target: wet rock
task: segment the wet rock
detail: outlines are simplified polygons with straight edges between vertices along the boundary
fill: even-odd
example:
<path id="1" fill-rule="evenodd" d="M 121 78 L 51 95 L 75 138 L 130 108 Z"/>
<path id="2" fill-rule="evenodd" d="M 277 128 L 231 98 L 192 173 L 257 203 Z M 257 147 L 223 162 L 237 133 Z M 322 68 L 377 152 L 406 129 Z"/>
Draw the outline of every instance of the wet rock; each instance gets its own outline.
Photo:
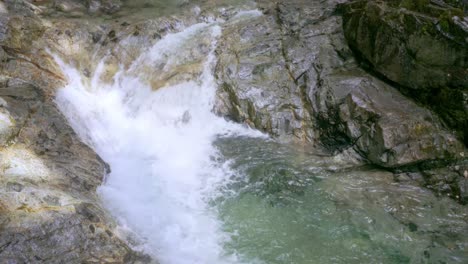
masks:
<path id="1" fill-rule="evenodd" d="M 0 146 L 4 145 L 10 140 L 13 135 L 14 122 L 8 112 L 1 108 L 0 109 Z"/>
<path id="2" fill-rule="evenodd" d="M 8 182 L 6 185 L 6 190 L 8 191 L 21 192 L 23 188 L 23 185 L 18 183 L 12 182 Z"/>
<path id="3" fill-rule="evenodd" d="M 459 152 L 464 152 L 464 148 L 456 138 L 445 129 L 438 119 L 429 111 L 421 107 L 402 95 L 394 88 L 361 70 L 354 61 L 342 36 L 341 19 L 331 12 L 335 3 L 331 1 L 329 8 L 324 4 L 303 7 L 295 3 L 276 5 L 264 15 L 242 23 L 234 23 L 227 25 L 219 49 L 217 73 L 221 82 L 218 96 L 219 100 L 216 109 L 219 113 L 277 136 L 284 135 L 301 140 L 328 145 L 332 148 L 353 145 L 357 151 L 373 163 L 388 168 L 395 168 L 429 160 L 452 160 L 460 158 Z M 295 16 L 298 8 L 302 10 L 299 16 Z"/>
<path id="4" fill-rule="evenodd" d="M 2 2 L 0 2 L 0 14 L 4 14 L 8 13 L 8 11 L 4 3 Z"/>
<path id="5" fill-rule="evenodd" d="M 101 7 L 101 1 L 97 0 L 89 0 L 85 2 L 88 9 L 88 12 L 93 13 L 95 13 L 99 11 Z"/>
<path id="6" fill-rule="evenodd" d="M 120 0 L 102 0 L 101 3 L 101 8 L 102 12 L 109 14 L 111 14 L 115 13 L 119 11 L 122 5 L 122 1 Z"/>
<path id="7" fill-rule="evenodd" d="M 0 202 L 0 258 L 3 263 L 35 263 L 40 262 L 63 263 L 148 263 L 152 260 L 147 256 L 131 249 L 126 239 L 116 231 L 116 224 L 103 208 L 96 194 L 96 189 L 102 182 L 104 175 L 109 172 L 108 165 L 93 151 L 80 140 L 56 107 L 53 100 L 56 88 L 64 85 L 64 77 L 51 57 L 45 50 L 46 45 L 43 36 L 44 32 L 55 31 L 50 23 L 46 23 L 33 13 L 16 12 L 20 7 L 12 8 L 15 1 L 5 1 L 10 13 L 0 16 Z M 89 229 L 90 223 L 94 225 L 94 232 Z M 21 7 L 21 1 L 16 1 L 16 5 Z M 65 33 L 61 38 L 69 38 Z M 109 236 L 109 232 L 116 235 Z"/>
<path id="8" fill-rule="evenodd" d="M 435 110 L 450 127 L 458 131 L 458 135 L 468 146 L 468 70 L 468 24 L 462 9 L 467 6 L 465 1 L 421 1 L 416 4 L 411 1 L 354 1 L 343 6 L 344 32 L 349 45 L 356 53 L 360 59 L 366 62 L 371 70 L 398 84 L 403 92 Z"/>
<path id="9" fill-rule="evenodd" d="M 53 3 L 53 7 L 58 11 L 64 13 L 74 16 L 83 16 L 87 13 L 92 15 L 107 14 L 113 14 L 121 10 L 122 4 L 122 0 L 55 0 Z"/>
<path id="10" fill-rule="evenodd" d="M 25 50 L 31 47 L 33 42 L 42 36 L 42 34 L 44 31 L 44 27 L 40 20 L 34 17 L 30 17 L 18 16 L 15 15 L 11 16 L 0 16 L 0 44 L 4 50 L 9 49 Z"/>
<path id="11" fill-rule="evenodd" d="M 301 1 L 289 1 L 276 4 L 268 3 L 260 5 L 264 14 L 243 22 L 231 22 L 226 25 L 217 51 L 218 63 L 216 70 L 219 87 L 215 111 L 219 114 L 236 121 L 241 122 L 279 137 L 325 147 L 333 151 L 340 151 L 352 148 L 370 163 L 393 170 L 414 172 L 422 169 L 443 168 L 466 158 L 466 148 L 435 114 L 403 95 L 392 85 L 364 71 L 356 61 L 344 38 L 342 19 L 337 11 L 337 1 L 325 1 L 318 4 L 310 3 L 306 5 Z M 451 178 L 431 177 L 415 179 L 423 185 L 432 181 L 449 185 L 454 194 L 461 188 Z M 440 175 L 446 173 L 441 170 L 435 174 Z"/>
<path id="12" fill-rule="evenodd" d="M 86 9 L 84 4 L 83 1 L 79 0 L 55 0 L 53 4 L 56 10 L 63 12 L 71 13 L 72 12 L 84 12 Z"/>
<path id="13" fill-rule="evenodd" d="M 110 230 L 116 227 L 113 221 L 101 207 L 95 193 L 97 186 L 101 184 L 103 176 L 108 169 L 106 164 L 90 149 L 80 141 L 51 101 L 44 96 L 40 88 L 17 80 L 11 80 L 8 86 L 0 87 L 0 93 L 8 104 L 7 108 L 15 122 L 13 130 L 18 136 L 14 139 L 15 143 L 0 150 L 0 199 L 5 208 L 1 215 L 2 231 L 0 242 L 3 246 L 0 256 L 2 260 L 25 262 L 52 259 L 57 262 L 80 262 L 84 261 L 107 262 L 122 262 L 131 254 L 135 260 L 146 257 L 136 253 L 122 240 L 116 236 L 108 237 L 104 230 L 91 233 L 87 227 L 91 222 Z"/>
<path id="14" fill-rule="evenodd" d="M 339 32 L 340 24 L 338 17 L 334 16 L 322 18 L 323 13 L 334 5 L 316 3 L 304 6 L 295 2 L 275 5 L 265 5 L 265 15 L 241 22 L 228 24 L 225 30 L 220 44 L 218 53 L 219 61 L 217 69 L 218 79 L 223 81 L 218 94 L 219 102 L 216 107 L 217 112 L 239 122 L 243 122 L 273 135 L 291 138 L 302 141 L 313 141 L 317 138 L 314 131 L 314 116 L 313 103 L 307 93 L 309 88 L 306 83 L 310 78 L 309 71 L 314 71 L 314 61 L 322 47 L 331 46 L 331 36 Z M 300 10 L 299 17 L 292 15 Z M 323 18 L 323 24 L 316 23 Z"/>
<path id="15" fill-rule="evenodd" d="M 346 135 L 362 154 L 373 163 L 383 167 L 392 168 L 404 166 L 426 161 L 438 160 L 449 161 L 461 158 L 460 153 L 465 151 L 463 144 L 453 135 L 444 129 L 439 120 L 428 110 L 420 107 L 400 94 L 393 88 L 362 72 L 350 73 L 346 76 L 334 76 L 329 79 L 327 85 L 329 90 L 327 96 L 332 95 L 337 105 L 328 112 L 331 117 L 339 124 L 337 130 Z M 330 115 L 336 111 L 336 116 Z M 326 100 L 326 98 L 319 98 L 319 100 Z"/>
<path id="16" fill-rule="evenodd" d="M 456 13 L 456 8 L 439 9 L 429 4 L 422 10 L 408 10 L 403 3 L 397 4 L 386 1 L 377 3 L 373 1 L 356 1 L 345 5 L 344 12 L 344 24 L 345 34 L 350 46 L 373 65 L 374 69 L 391 80 L 410 88 L 423 90 L 447 86 L 460 88 L 468 86 L 468 80 L 466 73 L 467 56 L 466 49 L 468 44 L 465 39 L 468 35 L 464 28 L 460 28 L 454 24 L 450 15 L 454 16 L 463 14 Z M 446 12 L 450 13 L 447 21 L 442 20 L 442 15 Z M 444 22 L 448 23 L 447 28 L 442 25 Z"/>
<path id="17" fill-rule="evenodd" d="M 43 9 L 31 3 L 31 1 L 27 0 L 6 0 L 1 4 L 0 5 L 0 10 L 4 9 L 5 11 L 7 10 L 8 11 L 3 13 L 9 13 L 16 14 L 24 16 L 33 17 L 42 13 L 43 13 Z M 2 13 L 1 10 L 0 13 Z"/>

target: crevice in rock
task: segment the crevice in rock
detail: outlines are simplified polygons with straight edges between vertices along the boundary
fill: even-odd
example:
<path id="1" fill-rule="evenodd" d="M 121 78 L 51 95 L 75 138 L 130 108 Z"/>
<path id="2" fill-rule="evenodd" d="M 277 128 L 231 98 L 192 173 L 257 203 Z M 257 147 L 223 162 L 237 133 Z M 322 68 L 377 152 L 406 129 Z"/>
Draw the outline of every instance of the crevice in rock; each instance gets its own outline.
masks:
<path id="1" fill-rule="evenodd" d="M 9 48 L 10 47 L 0 45 L 3 49 L 8 55 L 12 56 L 13 57 L 7 59 L 10 60 L 16 60 L 28 63 L 32 65 L 38 69 L 53 77 L 54 78 L 64 82 L 66 81 L 65 77 L 62 76 L 47 69 L 43 67 L 37 63 L 31 60 L 26 59 L 27 55 L 22 53 L 18 50 L 16 50 Z M 22 56 L 17 56 L 18 54 Z"/>

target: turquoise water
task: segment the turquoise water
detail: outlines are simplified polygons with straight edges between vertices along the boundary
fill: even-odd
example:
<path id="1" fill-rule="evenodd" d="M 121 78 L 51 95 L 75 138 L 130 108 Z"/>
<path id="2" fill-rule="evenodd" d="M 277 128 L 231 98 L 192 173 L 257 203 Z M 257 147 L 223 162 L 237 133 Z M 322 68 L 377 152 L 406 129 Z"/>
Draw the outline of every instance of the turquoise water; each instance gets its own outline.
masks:
<path id="1" fill-rule="evenodd" d="M 394 183 L 392 174 L 372 167 L 363 167 L 339 170 L 341 165 L 329 158 L 309 155 L 303 150 L 264 140 L 236 138 L 218 140 L 217 145 L 227 159 L 232 159 L 233 181 L 225 191 L 225 196 L 215 202 L 224 225 L 224 231 L 231 234 L 231 239 L 224 245 L 228 254 L 237 254 L 244 263 L 456 263 L 468 263 L 468 240 L 467 209 L 448 199 L 437 199 L 431 192 L 410 184 Z"/>

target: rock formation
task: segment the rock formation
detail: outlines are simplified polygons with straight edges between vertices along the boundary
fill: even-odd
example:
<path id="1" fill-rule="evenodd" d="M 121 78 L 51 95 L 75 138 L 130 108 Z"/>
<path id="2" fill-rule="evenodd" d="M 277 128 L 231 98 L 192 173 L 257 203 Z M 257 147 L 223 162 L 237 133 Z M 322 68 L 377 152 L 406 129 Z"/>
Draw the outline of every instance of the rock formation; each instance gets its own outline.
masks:
<path id="1" fill-rule="evenodd" d="M 274 4 L 259 2 L 265 15 L 238 27 L 225 29 L 219 49 L 219 64 L 217 68 L 217 75 L 220 82 L 219 99 L 216 110 L 220 114 L 274 135 L 312 143 L 336 151 L 352 148 L 372 164 L 398 172 L 422 172 L 423 183 L 442 193 L 448 193 L 464 202 L 468 199 L 466 191 L 467 179 L 462 175 L 467 168 L 466 157 L 466 148 L 462 142 L 463 136 L 452 131 L 450 124 L 445 122 L 444 112 L 438 115 L 399 92 L 395 84 L 399 79 L 389 82 L 387 78 L 381 79 L 359 63 L 345 41 L 345 35 L 352 48 L 356 45 L 351 38 L 350 20 L 356 7 L 367 3 L 369 10 L 374 5 L 372 0 L 346 3 L 342 1 L 330 1 L 307 3 L 303 1 L 291 1 Z M 453 83 L 459 85 L 449 91 L 463 92 L 466 67 L 466 46 L 447 40 L 454 48 L 445 50 L 443 45 L 432 45 L 431 60 L 435 62 L 445 52 L 449 52 L 451 61 L 438 66 L 426 66 L 426 75 L 431 75 L 428 71 L 450 71 L 452 76 L 445 84 Z M 388 73 L 398 71 L 407 74 L 399 77 L 407 83 L 421 74 L 408 72 L 403 65 L 381 62 Z M 375 51 L 375 57 L 386 50 L 382 47 L 375 47 L 359 46 L 364 52 Z M 424 173 L 427 169 L 446 167 L 446 172 L 437 172 L 448 176 L 436 176 L 432 173 Z M 415 85 L 421 89 L 426 89 L 429 79 L 422 77 L 421 82 Z M 378 25 L 370 21 L 352 22 L 361 27 Z M 380 40 L 382 45 L 390 44 L 393 38 L 389 35 L 387 40 Z M 451 101 L 446 108 L 451 110 L 459 101 Z M 374 36 L 364 35 L 361 40 L 374 40 Z M 460 103 L 465 110 L 467 105 L 466 101 Z M 395 55 L 388 55 L 389 60 L 395 59 Z M 355 29 L 362 35 L 365 30 Z M 463 100 L 461 93 L 456 100 Z M 356 19 L 364 16 L 356 13 Z M 461 118 L 460 122 L 466 122 L 467 118 Z M 436 37 L 426 36 L 437 41 Z M 440 80 L 434 74 L 433 79 Z"/>
<path id="2" fill-rule="evenodd" d="M 468 39 L 468 20 L 464 17 L 462 1 L 356 1 L 343 6 L 344 32 L 349 45 L 356 53 L 359 59 L 369 63 L 369 69 L 379 74 L 390 81 L 395 83 L 403 93 L 434 110 L 450 128 L 455 130 L 468 147 Z"/>
<path id="3" fill-rule="evenodd" d="M 291 0 L 277 2 L 257 0 L 255 5 L 264 14 L 239 23 L 228 23 L 235 13 L 232 9 L 207 8 L 199 10 L 188 4 L 180 16 L 125 20 L 120 12 L 124 3 L 117 0 L 96 1 L 61 0 L 32 3 L 28 1 L 4 0 L 0 5 L 0 259 L 10 263 L 36 262 L 59 263 L 151 263 L 150 257 L 133 250 L 100 203 L 96 190 L 109 168 L 88 146 L 81 142 L 54 104 L 55 91 L 67 82 L 51 56 L 49 49 L 74 65 L 87 77 L 95 70 L 98 58 L 105 58 L 106 76 L 110 82 L 119 64 L 128 65 L 144 47 L 154 44 L 165 34 L 195 23 L 216 19 L 225 19 L 216 52 L 218 62 L 215 73 L 219 87 L 214 111 L 218 114 L 268 133 L 285 141 L 296 141 L 311 147 L 324 148 L 332 154 L 341 153 L 362 157 L 366 162 L 393 172 L 396 180 L 412 180 L 430 188 L 438 194 L 446 194 L 463 204 L 468 203 L 468 134 L 467 23 L 462 10 L 464 6 L 456 1 L 363 1 L 331 0 L 321 1 Z M 148 82 L 156 89 L 172 82 L 199 74 L 200 65 L 180 66 L 177 76 L 161 74 L 150 78 Z M 111 19 L 113 14 L 120 14 L 123 19 L 103 20 L 100 15 Z M 206 46 L 201 43 L 196 56 L 203 56 Z M 63 14 L 71 19 L 60 19 Z"/>
<path id="4" fill-rule="evenodd" d="M 150 262 L 148 257 L 132 250 L 128 244 L 120 238 L 114 222 L 103 208 L 96 194 L 96 188 L 101 184 L 108 167 L 89 147 L 82 143 L 54 104 L 54 90 L 64 84 L 64 78 L 45 49 L 43 35 L 48 26 L 36 15 L 37 8 L 28 2 L 18 1 L 7 1 L 1 4 L 0 29 L 0 234 L 0 258 L 2 263 L 137 263 Z"/>

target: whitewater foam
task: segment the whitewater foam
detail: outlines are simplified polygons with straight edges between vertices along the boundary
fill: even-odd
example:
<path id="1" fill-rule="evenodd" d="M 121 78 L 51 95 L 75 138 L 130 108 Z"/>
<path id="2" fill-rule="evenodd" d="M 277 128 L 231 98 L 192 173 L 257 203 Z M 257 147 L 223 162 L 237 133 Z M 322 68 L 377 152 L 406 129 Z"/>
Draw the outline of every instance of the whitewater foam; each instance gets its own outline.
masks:
<path id="1" fill-rule="evenodd" d="M 218 135 L 237 135 L 260 136 L 260 133 L 217 117 L 212 112 L 216 86 L 212 71 L 215 60 L 214 50 L 222 28 L 213 23 L 194 25 L 179 33 L 169 34 L 138 58 L 127 71 L 123 70 L 116 74 L 111 84 L 101 82 L 100 77 L 103 73 L 104 63 L 100 63 L 91 81 L 87 85 L 77 70 L 56 57 L 57 61 L 68 78 L 69 84 L 57 93 L 56 102 L 80 137 L 96 151 L 110 166 L 112 171 L 98 191 L 108 209 L 117 217 L 121 225 L 127 226 L 145 241 L 145 249 L 163 263 L 231 263 L 236 257 L 223 256 L 222 242 L 228 237 L 220 230 L 220 224 L 215 211 L 208 203 L 216 196 L 221 185 L 228 180 L 230 173 L 227 165 L 219 162 L 217 149 L 212 144 Z M 191 39 L 207 35 L 211 41 L 210 51 L 203 65 L 203 72 L 197 79 L 180 83 L 154 91 L 143 80 L 145 76 L 138 76 L 138 69 L 142 64 L 150 65 L 165 60 L 177 58 L 177 51 L 190 45 Z"/>

